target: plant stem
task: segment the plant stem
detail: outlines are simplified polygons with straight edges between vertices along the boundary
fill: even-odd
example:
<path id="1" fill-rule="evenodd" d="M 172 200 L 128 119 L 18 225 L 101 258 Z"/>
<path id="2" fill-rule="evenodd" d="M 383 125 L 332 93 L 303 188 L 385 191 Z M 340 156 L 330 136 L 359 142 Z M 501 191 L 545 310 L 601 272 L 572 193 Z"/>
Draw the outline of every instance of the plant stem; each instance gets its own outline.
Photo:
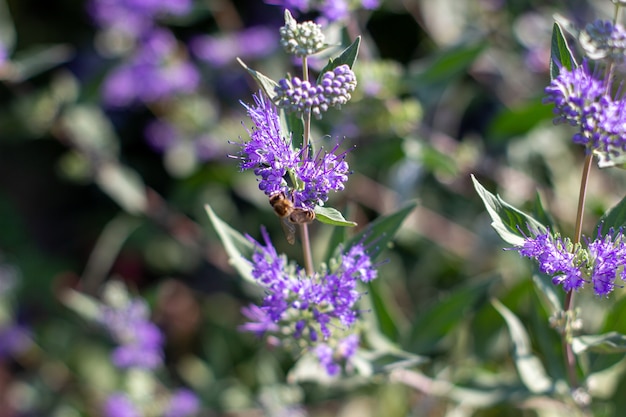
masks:
<path id="1" fill-rule="evenodd" d="M 302 224 L 300 229 L 301 231 L 301 235 L 304 263 L 306 272 L 308 276 L 312 276 L 314 272 L 311 247 L 308 229 L 308 224 Z M 308 149 L 311 125 L 311 115 L 310 111 L 305 111 L 303 118 L 303 133 L 302 154 L 304 159 L 308 159 L 309 155 Z M 302 59 L 303 81 L 308 81 L 308 65 L 307 58 L 305 55 Z"/>
<path id="2" fill-rule="evenodd" d="M 571 319 L 568 316 L 567 312 L 571 310 L 573 303 L 574 291 L 570 290 L 566 295 L 564 304 L 564 308 L 566 320 L 565 328 L 562 335 L 563 351 L 565 356 L 569 382 L 572 389 L 577 388 L 578 384 L 576 373 L 576 359 L 572 350 L 570 328 L 568 321 Z M 573 241 L 575 245 L 581 242 L 582 234 L 583 214 L 589 175 L 593 160 L 593 153 L 588 153 L 584 162 L 580 188 L 575 229 L 575 233 Z"/>

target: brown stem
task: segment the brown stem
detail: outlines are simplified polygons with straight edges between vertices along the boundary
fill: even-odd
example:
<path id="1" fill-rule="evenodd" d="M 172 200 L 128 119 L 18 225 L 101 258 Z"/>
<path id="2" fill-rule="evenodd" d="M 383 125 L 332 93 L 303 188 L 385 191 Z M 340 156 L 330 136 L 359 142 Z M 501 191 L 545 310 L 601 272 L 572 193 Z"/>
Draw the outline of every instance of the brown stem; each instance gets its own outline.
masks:
<path id="1" fill-rule="evenodd" d="M 570 319 L 566 313 L 572 309 L 574 295 L 574 291 L 570 290 L 566 295 L 564 303 L 565 318 L 566 322 L 562 337 L 563 352 L 565 356 L 569 381 L 572 388 L 578 387 L 578 382 L 576 372 L 576 359 L 572 349 L 569 321 Z M 589 176 L 593 160 L 593 153 L 588 153 L 584 162 L 578 202 L 575 233 L 573 242 L 575 245 L 581 242 L 582 235 L 582 231 L 584 207 Z"/>
<path id="2" fill-rule="evenodd" d="M 301 235 L 303 254 L 305 269 L 308 276 L 312 276 L 314 274 L 314 270 L 310 240 L 308 230 L 308 224 L 302 224 L 300 229 L 301 231 Z M 304 112 L 304 116 L 303 121 L 304 125 L 302 151 L 303 158 L 307 159 L 309 155 L 308 149 L 311 125 L 311 115 L 310 110 Z M 302 59 L 303 81 L 308 81 L 308 63 L 307 58 L 305 55 Z"/>

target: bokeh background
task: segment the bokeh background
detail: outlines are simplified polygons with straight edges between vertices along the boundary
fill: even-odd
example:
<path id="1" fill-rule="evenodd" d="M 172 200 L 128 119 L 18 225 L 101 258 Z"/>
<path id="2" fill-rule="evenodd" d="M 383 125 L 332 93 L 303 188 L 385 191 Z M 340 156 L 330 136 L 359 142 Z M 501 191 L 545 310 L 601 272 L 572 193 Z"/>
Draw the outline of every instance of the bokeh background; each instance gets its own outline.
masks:
<path id="1" fill-rule="evenodd" d="M 295 358 L 236 330 L 244 322 L 239 310 L 254 294 L 235 274 L 204 209 L 206 203 L 236 230 L 258 237 L 261 224 L 267 227 L 277 247 L 299 261 L 301 254 L 282 239 L 280 225 L 251 173 L 240 173 L 234 143 L 247 136 L 245 108 L 258 88 L 235 58 L 275 79 L 300 70 L 277 44 L 285 2 L 254 0 L 192 0 L 184 12 L 153 17 L 161 32 L 153 39 L 133 38 L 95 8 L 98 3 L 112 11 L 118 2 L 0 0 L 0 40 L 7 52 L 0 62 L 0 283 L 3 314 L 29 331 L 24 349 L 0 351 L 0 416 L 98 416 L 101 401 L 120 381 L 109 361 L 111 341 L 67 300 L 71 290 L 97 298 L 105 282 L 115 279 L 125 282 L 133 295 L 145 297 L 166 337 L 166 366 L 159 373 L 168 386 L 189 386 L 201 399 L 203 416 L 240 416 L 285 415 L 349 416 L 539 415 L 513 395 L 518 384 L 504 322 L 488 301 L 496 297 L 525 320 L 534 346 L 553 375 L 563 375 L 557 335 L 550 329 L 529 276 L 531 268 L 502 246 L 469 179 L 472 173 L 487 187 L 518 207 L 528 207 L 539 196 L 565 234 L 572 231 L 583 150 L 570 146 L 568 128 L 551 125 L 551 109 L 540 101 L 548 81 L 552 23 L 562 15 L 580 27 L 596 18 L 612 18 L 611 1 L 399 0 L 349 3 L 349 14 L 312 6 L 308 11 L 291 10 L 299 21 L 321 18 L 333 55 L 362 35 L 360 55 L 354 69 L 360 82 L 351 102 L 314 123 L 312 139 L 320 147 L 343 138 L 352 173 L 345 192 L 332 196 L 331 203 L 361 227 L 415 199 L 419 204 L 383 255 L 378 280 L 369 287 L 377 331 L 405 350 L 428 359 L 417 368 L 432 378 L 487 391 L 495 387 L 511 393 L 482 403 L 472 396 L 456 398 L 389 380 L 387 373 L 328 381 L 290 374 Z M 591 177 L 587 233 L 600 215 L 623 196 L 624 175 L 595 171 Z M 598 307 L 597 300 L 581 298 L 589 328 L 601 329 L 607 313 L 619 318 L 623 302 L 620 294 Z M 316 223 L 312 229 L 315 258 L 322 260 L 333 229 Z M 608 416 L 622 405 L 619 379 L 607 387 L 603 408 Z M 327 54 L 310 63 L 314 73 L 329 59 Z M 164 74 L 149 68 L 153 63 L 171 71 Z"/>

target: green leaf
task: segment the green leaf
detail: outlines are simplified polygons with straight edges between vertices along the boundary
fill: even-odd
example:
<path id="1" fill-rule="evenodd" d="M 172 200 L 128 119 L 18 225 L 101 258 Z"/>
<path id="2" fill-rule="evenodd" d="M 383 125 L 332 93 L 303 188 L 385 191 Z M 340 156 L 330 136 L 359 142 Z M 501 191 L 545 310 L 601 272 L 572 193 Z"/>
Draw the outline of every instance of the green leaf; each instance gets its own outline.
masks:
<path id="1" fill-rule="evenodd" d="M 533 354 L 529 336 L 520 319 L 504 305 L 497 300 L 493 299 L 492 304 L 505 320 L 513 343 L 513 357 L 522 383 L 533 393 L 545 393 L 553 390 L 553 381 L 549 378 L 541 361 Z"/>
<path id="2" fill-rule="evenodd" d="M 540 123 L 553 117 L 553 112 L 551 106 L 546 105 L 538 99 L 513 108 L 507 108 L 503 110 L 493 119 L 488 128 L 488 137 L 496 141 L 502 141 L 509 140 L 513 137 L 520 136 L 528 132 L 534 128 Z"/>
<path id="3" fill-rule="evenodd" d="M 571 71 L 578 66 L 568 45 L 565 38 L 561 27 L 558 22 L 554 22 L 551 43 L 551 52 L 550 69 L 551 79 L 555 79 L 559 74 L 561 67 Z"/>
<path id="4" fill-rule="evenodd" d="M 617 230 L 622 227 L 626 226 L 626 196 L 623 199 L 603 215 L 598 222 L 595 228 L 596 231 L 600 227 L 601 235 L 603 236 L 607 235 L 611 229 Z"/>
<path id="5" fill-rule="evenodd" d="M 545 210 L 543 206 L 540 194 L 537 192 L 535 195 L 535 199 L 533 207 L 533 212 L 534 218 L 544 225 L 550 228 L 553 228 L 554 221 L 550 215 Z"/>
<path id="6" fill-rule="evenodd" d="M 252 266 L 246 259 L 251 259 L 254 251 L 254 246 L 255 245 L 217 216 L 208 203 L 205 207 L 209 218 L 221 241 L 229 257 L 230 264 L 237 270 L 241 277 L 250 282 L 256 283 L 252 275 Z"/>
<path id="7" fill-rule="evenodd" d="M 331 207 L 321 206 L 316 206 L 315 211 L 316 219 L 323 223 L 332 225 L 336 226 L 353 227 L 357 225 L 357 223 L 350 221 L 345 220 L 342 214 L 337 210 Z"/>
<path id="8" fill-rule="evenodd" d="M 538 294 L 539 298 L 543 300 L 550 314 L 551 315 L 563 310 L 563 305 L 562 298 L 557 291 L 555 285 L 552 283 L 551 278 L 544 274 L 533 274 L 533 280 L 537 294 Z"/>
<path id="9" fill-rule="evenodd" d="M 587 335 L 574 337 L 572 343 L 572 348 L 575 354 L 579 354 L 586 351 L 605 354 L 622 353 L 626 352 L 626 336 L 617 332 L 610 332 L 599 335 Z"/>
<path id="10" fill-rule="evenodd" d="M 70 60 L 73 54 L 73 48 L 67 45 L 50 45 L 48 46 L 37 46 L 21 52 L 15 55 L 12 61 L 14 74 L 11 79 L 14 81 L 22 81 L 28 79 L 62 64 Z"/>
<path id="11" fill-rule="evenodd" d="M 281 113 L 281 120 L 280 122 L 283 138 L 290 139 L 293 146 L 302 149 L 304 130 L 304 124 L 302 118 L 298 116 L 293 112 L 287 112 L 283 110 Z"/>
<path id="12" fill-rule="evenodd" d="M 16 37 L 14 24 L 5 0 L 0 0 L 0 44 L 10 53 L 13 49 L 15 42 Z"/>
<path id="13" fill-rule="evenodd" d="M 524 242 L 524 234 L 528 236 L 538 233 L 543 233 L 547 230 L 545 226 L 533 218 L 529 216 L 512 206 L 502 200 L 499 196 L 495 196 L 484 188 L 472 174 L 472 179 L 475 188 L 482 200 L 488 212 L 492 219 L 492 226 L 504 241 L 515 246 L 521 246 Z"/>
<path id="14" fill-rule="evenodd" d="M 317 81 L 320 82 L 322 77 L 324 73 L 332 70 L 336 68 L 341 65 L 348 65 L 351 69 L 356 61 L 361 41 L 361 37 L 359 35 L 352 44 L 343 51 L 337 58 L 333 59 L 329 59 L 329 61 L 319 74 Z"/>
<path id="15" fill-rule="evenodd" d="M 458 288 L 448 296 L 432 304 L 429 308 L 419 312 L 414 319 L 407 346 L 407 350 L 424 354 L 432 353 L 440 342 L 467 318 L 472 313 L 476 306 L 483 304 L 493 280 L 478 283 Z"/>
<path id="16" fill-rule="evenodd" d="M 410 201 L 405 204 L 397 211 L 391 214 L 379 217 L 354 236 L 344 243 L 342 251 L 345 252 L 350 249 L 353 245 L 360 243 L 369 248 L 368 252 L 372 260 L 376 258 L 393 238 L 404 221 L 417 205 L 417 201 Z"/>
<path id="17" fill-rule="evenodd" d="M 259 86 L 272 101 L 273 101 L 276 96 L 275 88 L 278 84 L 273 80 L 261 73 L 248 67 L 241 59 L 237 58 L 237 60 L 250 74 L 256 81 Z"/>
<path id="18" fill-rule="evenodd" d="M 464 44 L 456 46 L 442 52 L 431 61 L 426 68 L 415 76 L 412 81 L 417 87 L 435 85 L 448 85 L 452 79 L 467 73 L 467 69 L 479 56 L 488 45 L 483 42 L 479 42 L 472 44 Z"/>

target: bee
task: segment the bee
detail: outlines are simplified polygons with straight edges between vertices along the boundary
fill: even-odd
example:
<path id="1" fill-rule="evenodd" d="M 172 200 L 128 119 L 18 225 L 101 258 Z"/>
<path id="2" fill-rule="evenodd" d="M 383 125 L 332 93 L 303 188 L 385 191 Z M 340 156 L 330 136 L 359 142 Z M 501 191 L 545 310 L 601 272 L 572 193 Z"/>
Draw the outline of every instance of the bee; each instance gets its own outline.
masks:
<path id="1" fill-rule="evenodd" d="M 269 197 L 269 202 L 277 216 L 281 218 L 281 225 L 285 234 L 288 243 L 293 244 L 295 243 L 295 224 L 307 224 L 312 222 L 315 218 L 315 211 L 308 209 L 295 207 L 294 201 L 288 198 L 287 197 L 284 192 L 280 191 L 273 194 Z"/>

